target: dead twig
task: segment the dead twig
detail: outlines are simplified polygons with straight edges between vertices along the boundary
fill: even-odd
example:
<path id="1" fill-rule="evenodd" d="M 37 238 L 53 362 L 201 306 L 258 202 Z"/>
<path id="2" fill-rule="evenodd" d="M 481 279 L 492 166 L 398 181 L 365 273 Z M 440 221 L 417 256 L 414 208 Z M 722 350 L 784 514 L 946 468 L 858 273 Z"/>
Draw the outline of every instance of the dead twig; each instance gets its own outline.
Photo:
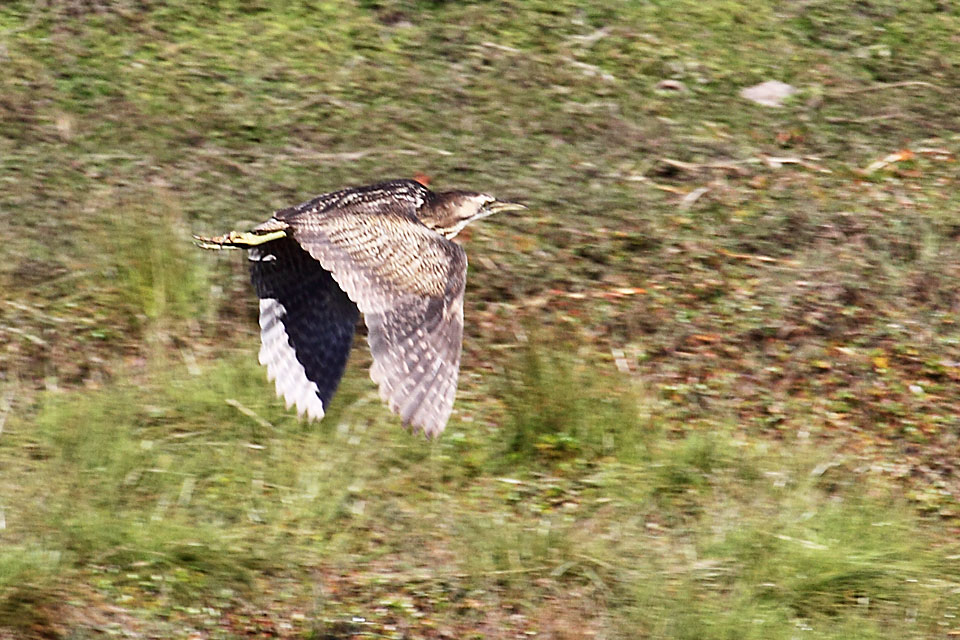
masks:
<path id="1" fill-rule="evenodd" d="M 803 158 L 793 157 L 782 157 L 762 155 L 761 159 L 769 167 L 773 169 L 779 169 L 785 164 L 795 164 L 808 169 L 822 173 L 832 173 L 832 171 L 826 168 L 811 162 Z"/>
<path id="2" fill-rule="evenodd" d="M 607 26 L 599 29 L 589 34 L 583 35 L 572 35 L 567 38 L 568 42 L 587 47 L 591 46 L 598 41 L 608 36 L 612 31 L 611 27 Z"/>
<path id="3" fill-rule="evenodd" d="M 8 416 L 12 408 L 13 390 L 8 390 L 3 396 L 2 400 L 0 400 L 0 434 L 2 434 Z"/>
<path id="4" fill-rule="evenodd" d="M 181 433 L 175 433 L 160 439 L 158 442 L 163 442 L 171 440 L 177 440 L 184 439 L 196 436 L 205 434 L 209 432 L 209 430 L 199 430 L 197 431 Z"/>
<path id="5" fill-rule="evenodd" d="M 791 266 L 796 266 L 799 264 L 794 260 L 780 259 L 769 256 L 757 254 L 748 254 L 736 253 L 723 249 L 718 249 L 717 252 L 726 257 L 740 260 L 753 261 L 772 264 L 783 264 Z"/>
<path id="6" fill-rule="evenodd" d="M 932 89 L 942 94 L 948 94 L 947 90 L 939 86 L 929 82 L 923 81 L 899 81 L 901 82 L 887 83 L 874 85 L 867 87 L 859 87 L 832 92 L 832 96 L 842 96 L 873 92 L 914 86 L 928 88 Z"/>
<path id="7" fill-rule="evenodd" d="M 671 168 L 689 172 L 697 172 L 705 170 L 719 170 L 728 171 L 740 175 L 747 175 L 747 170 L 740 165 L 750 161 L 736 161 L 732 160 L 708 163 L 691 163 L 663 157 L 658 160 Z"/>
<path id="8" fill-rule="evenodd" d="M 30 305 L 24 304 L 11 300 L 6 300 L 6 304 L 14 308 L 34 316 L 42 320 L 55 324 L 64 324 L 68 322 L 67 320 L 59 317 L 48 314 Z"/>
<path id="9" fill-rule="evenodd" d="M 660 158 L 660 162 L 661 162 L 673 168 L 689 171 L 696 171 L 702 169 L 705 165 L 690 163 L 669 158 Z"/>
<path id="10" fill-rule="evenodd" d="M 213 152 L 201 151 L 197 154 L 217 161 L 231 168 L 244 175 L 253 175 L 259 172 L 251 168 L 231 159 L 224 154 Z"/>
<path id="11" fill-rule="evenodd" d="M 489 41 L 484 41 L 480 43 L 480 46 L 501 51 L 514 54 L 519 54 L 523 52 L 521 50 L 516 48 Z"/>
<path id="12" fill-rule="evenodd" d="M 571 58 L 567 58 L 563 60 L 571 66 L 581 71 L 586 77 L 598 77 L 603 80 L 609 82 L 616 82 L 616 77 L 612 74 L 604 70 L 599 66 L 587 63 Z"/>
<path id="13" fill-rule="evenodd" d="M 44 347 L 48 347 L 48 342 L 34 335 L 16 327 L 13 327 L 4 325 L 0 325 L 0 331 L 4 331 L 12 334 L 17 335 L 38 346 Z"/>
<path id="14" fill-rule="evenodd" d="M 299 159 L 320 161 L 343 162 L 349 162 L 359 160 L 372 155 L 380 155 L 393 156 L 400 155 L 417 156 L 424 152 L 429 152 L 447 156 L 454 154 L 447 150 L 411 142 L 410 145 L 415 148 L 406 149 L 372 148 L 346 152 L 317 152 L 299 147 L 288 147 L 280 153 L 274 153 L 252 149 L 246 149 L 242 151 L 215 148 L 197 149 L 196 154 L 206 157 L 220 160 L 243 171 L 251 171 L 246 167 L 238 166 L 225 158 L 232 156 L 271 161 L 284 157 L 295 156 Z"/>
<path id="15" fill-rule="evenodd" d="M 937 159 L 946 160 L 952 159 L 955 155 L 948 149 L 943 148 L 922 147 L 913 149 L 914 154 L 929 156 L 933 157 Z"/>
<path id="16" fill-rule="evenodd" d="M 555 566 L 544 565 L 546 566 L 542 566 L 504 570 L 496 570 L 481 572 L 475 575 L 490 576 L 509 575 L 531 573 L 545 571 L 553 569 Z M 467 573 L 458 573 L 456 574 L 448 574 L 454 577 L 463 578 L 470 577 L 471 574 Z"/>
<path id="17" fill-rule="evenodd" d="M 710 187 L 706 186 L 697 188 L 683 196 L 678 205 L 679 210 L 686 211 L 690 209 L 696 202 L 698 200 L 710 190 Z"/>
<path id="18" fill-rule="evenodd" d="M 581 559 L 601 567 L 610 571 L 616 571 L 617 568 L 613 565 L 609 563 L 585 554 L 577 553 L 576 552 L 575 556 Z"/>
<path id="19" fill-rule="evenodd" d="M 276 431 L 280 430 L 279 429 L 250 409 L 235 399 L 229 398 L 224 401 L 244 415 L 250 418 L 260 426 L 266 428 Z"/>
<path id="20" fill-rule="evenodd" d="M 407 141 L 407 144 L 416 149 L 433 153 L 443 156 L 452 156 L 455 154 L 453 152 L 443 149 L 422 144 Z"/>
<path id="21" fill-rule="evenodd" d="M 327 94 L 317 93 L 311 98 L 300 105 L 298 110 L 306 111 L 324 104 L 328 104 L 344 110 L 357 111 L 361 109 L 362 104 L 350 101 L 344 101 Z"/>
<path id="22" fill-rule="evenodd" d="M 892 113 L 890 114 L 884 114 L 859 118 L 852 118 L 830 117 L 824 118 L 828 123 L 835 124 L 863 124 L 882 121 L 903 118 L 907 115 L 900 113 Z"/>
<path id="23" fill-rule="evenodd" d="M 397 574 L 385 576 L 381 574 L 377 575 L 378 580 L 382 580 L 392 584 L 413 583 L 420 583 L 434 581 L 456 579 L 465 579 L 477 576 L 487 577 L 513 575 L 552 571 L 561 565 L 544 565 L 540 566 L 502 570 L 495 570 L 476 572 L 459 572 L 434 575 L 413 575 Z"/>

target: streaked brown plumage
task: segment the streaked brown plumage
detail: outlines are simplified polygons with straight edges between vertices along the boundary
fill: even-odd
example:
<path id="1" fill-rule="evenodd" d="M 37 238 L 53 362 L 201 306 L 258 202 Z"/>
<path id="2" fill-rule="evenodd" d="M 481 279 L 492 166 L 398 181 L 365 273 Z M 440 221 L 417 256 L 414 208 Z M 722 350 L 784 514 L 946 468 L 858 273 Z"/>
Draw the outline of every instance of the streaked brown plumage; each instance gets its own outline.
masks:
<path id="1" fill-rule="evenodd" d="M 520 209 L 521 205 L 499 201 L 488 195 L 466 191 L 435 193 L 412 180 L 399 180 L 327 193 L 297 206 L 275 212 L 271 218 L 248 233 L 233 232 L 214 238 L 196 238 L 201 248 L 248 248 L 252 281 L 260 299 L 261 359 L 281 396 L 301 414 L 320 419 L 342 376 L 359 312 L 364 315 L 373 361 L 369 375 L 379 386 L 381 397 L 406 425 L 431 437 L 443 431 L 452 409 L 457 384 L 463 327 L 463 301 L 467 263 L 465 251 L 451 240 L 467 223 L 497 212 Z"/>

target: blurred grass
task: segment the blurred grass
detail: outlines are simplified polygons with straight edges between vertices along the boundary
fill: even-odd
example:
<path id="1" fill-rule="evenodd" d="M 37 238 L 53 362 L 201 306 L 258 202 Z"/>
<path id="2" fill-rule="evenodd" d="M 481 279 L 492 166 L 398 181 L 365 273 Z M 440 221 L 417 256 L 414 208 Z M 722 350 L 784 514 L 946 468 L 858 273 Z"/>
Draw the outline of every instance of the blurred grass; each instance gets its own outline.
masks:
<path id="1" fill-rule="evenodd" d="M 145 194 L 146 208 L 140 203 L 126 203 L 113 219 L 105 222 L 104 228 L 113 246 L 107 269 L 115 274 L 123 297 L 121 301 L 151 322 L 166 320 L 175 322 L 204 316 L 207 309 L 206 299 L 211 285 L 202 264 L 193 256 L 193 247 L 183 221 L 178 219 L 174 203 L 166 202 L 160 210 L 150 208 L 162 194 Z"/>
<path id="2" fill-rule="evenodd" d="M 473 606 L 535 611 L 565 592 L 583 600 L 593 612 L 581 622 L 618 635 L 656 637 L 791 637 L 801 628 L 818 637 L 920 637 L 959 607 L 955 540 L 920 521 L 893 488 L 857 471 L 848 485 L 827 480 L 843 471 L 820 465 L 825 453 L 797 438 L 784 447 L 740 439 L 731 429 L 676 435 L 661 403 L 636 392 L 625 379 L 612 379 L 602 388 L 580 386 L 577 396 L 592 407 L 616 397 L 633 410 L 602 422 L 599 432 L 565 431 L 583 447 L 516 449 L 510 428 L 529 413 L 509 411 L 504 434 L 492 430 L 466 435 L 454 420 L 449 437 L 427 446 L 383 422 L 373 390 L 357 394 L 358 381 L 350 381 L 323 427 L 304 427 L 267 392 L 249 354 L 236 353 L 196 375 L 182 365 L 153 367 L 146 375 L 102 389 L 42 394 L 33 417 L 13 416 L 4 432 L 3 449 L 17 492 L 4 492 L 5 544 L 0 553 L 1 624 L 14 628 L 54 626 L 55 605 L 35 606 L 26 618 L 20 601 L 51 600 L 78 579 L 135 607 L 154 622 L 205 600 L 220 604 L 255 598 L 265 576 L 297 576 L 296 602 L 311 598 L 316 572 L 344 572 L 361 587 L 324 600 L 315 625 L 358 611 L 383 625 L 425 609 L 449 626 L 469 625 Z M 552 369 L 562 382 L 548 382 L 523 363 L 550 358 L 547 342 L 509 357 L 524 393 L 553 398 L 571 383 L 569 369 Z M 643 446 L 593 449 L 591 440 L 607 430 L 621 435 L 641 430 Z M 461 465 L 458 450 L 466 437 L 478 468 Z M 403 609 L 406 597 L 421 598 L 416 608 Z M 546 620 L 529 629 L 548 629 Z"/>
<path id="3" fill-rule="evenodd" d="M 613 374 L 599 372 L 600 368 L 589 363 L 577 362 L 566 354 L 575 351 L 575 345 L 556 340 L 549 351 L 540 346 L 520 345 L 516 368 L 505 369 L 497 396 L 503 399 L 506 416 L 499 436 L 507 446 L 506 463 L 514 465 L 528 460 L 538 466 L 573 460 L 592 459 L 613 454 L 633 460 L 642 456 L 642 444 L 645 428 L 640 424 L 636 397 L 630 394 L 608 396 L 605 392 Z M 636 425 L 625 429 L 624 425 Z"/>
<path id="4" fill-rule="evenodd" d="M 0 5 L 0 259 L 0 507 L 0 624 L 14 636 L 79 637 L 144 628 L 158 637 L 274 635 L 300 637 L 509 637 L 791 638 L 928 637 L 957 632 L 956 446 L 960 360 L 957 155 L 960 11 L 949 3 L 869 1 L 484 2 L 142 3 L 68 1 Z M 363 370 L 369 356 L 359 349 L 325 422 L 301 425 L 282 407 L 256 364 L 256 312 L 243 262 L 195 252 L 188 235 L 239 228 L 322 191 L 416 172 L 429 174 L 437 187 L 473 187 L 530 204 L 528 213 L 471 228 L 465 354 L 456 414 L 442 440 L 428 445 L 403 433 L 382 407 Z M 772 78 L 801 89 L 782 109 L 761 108 L 738 97 L 739 89 Z M 904 147 L 913 153 L 877 171 L 864 168 Z"/>

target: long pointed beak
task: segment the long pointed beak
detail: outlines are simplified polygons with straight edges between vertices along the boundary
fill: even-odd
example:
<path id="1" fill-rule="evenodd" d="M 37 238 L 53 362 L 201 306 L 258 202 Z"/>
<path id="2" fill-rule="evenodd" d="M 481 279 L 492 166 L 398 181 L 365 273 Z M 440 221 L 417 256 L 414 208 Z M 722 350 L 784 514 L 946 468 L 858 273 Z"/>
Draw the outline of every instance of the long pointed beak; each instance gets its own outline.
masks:
<path id="1" fill-rule="evenodd" d="M 502 201 L 494 201 L 486 206 L 487 211 L 491 214 L 497 214 L 511 211 L 515 211 L 527 209 L 526 206 L 518 203 Z"/>

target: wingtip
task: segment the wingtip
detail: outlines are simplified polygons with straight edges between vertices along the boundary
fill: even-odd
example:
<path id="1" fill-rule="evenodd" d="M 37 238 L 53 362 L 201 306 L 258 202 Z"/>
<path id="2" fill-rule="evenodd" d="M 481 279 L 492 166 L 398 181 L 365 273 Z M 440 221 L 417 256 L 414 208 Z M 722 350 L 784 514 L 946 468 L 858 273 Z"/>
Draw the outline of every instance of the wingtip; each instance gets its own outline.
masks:
<path id="1" fill-rule="evenodd" d="M 443 432 L 446 425 L 427 425 L 406 421 L 402 421 L 402 426 L 414 436 L 421 436 L 428 441 L 436 441 Z"/>
<path id="2" fill-rule="evenodd" d="M 217 238 L 210 238 L 194 234 L 192 236 L 193 244 L 199 248 L 207 250 L 223 250 L 223 245 L 221 242 L 217 242 Z"/>

